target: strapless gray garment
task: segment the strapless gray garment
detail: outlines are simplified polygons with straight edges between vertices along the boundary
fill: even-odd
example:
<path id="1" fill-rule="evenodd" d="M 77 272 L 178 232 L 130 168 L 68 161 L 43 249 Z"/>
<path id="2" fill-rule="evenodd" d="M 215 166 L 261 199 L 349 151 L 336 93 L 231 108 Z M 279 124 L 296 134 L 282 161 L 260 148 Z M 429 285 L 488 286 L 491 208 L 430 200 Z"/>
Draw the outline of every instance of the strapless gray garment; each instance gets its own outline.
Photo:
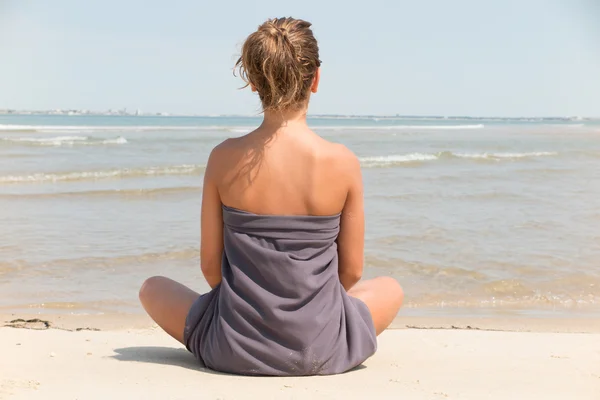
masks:
<path id="1" fill-rule="evenodd" d="M 342 373 L 359 365 L 376 352 L 377 345 L 375 329 L 369 310 L 363 302 L 348 295 L 339 281 L 337 243 L 341 216 L 287 216 L 259 215 L 223 206 L 224 234 L 224 251 L 222 261 L 222 282 L 210 292 L 199 297 L 188 314 L 184 334 L 185 345 L 204 366 L 218 371 L 247 375 L 273 375 L 277 376 L 322 375 Z"/>

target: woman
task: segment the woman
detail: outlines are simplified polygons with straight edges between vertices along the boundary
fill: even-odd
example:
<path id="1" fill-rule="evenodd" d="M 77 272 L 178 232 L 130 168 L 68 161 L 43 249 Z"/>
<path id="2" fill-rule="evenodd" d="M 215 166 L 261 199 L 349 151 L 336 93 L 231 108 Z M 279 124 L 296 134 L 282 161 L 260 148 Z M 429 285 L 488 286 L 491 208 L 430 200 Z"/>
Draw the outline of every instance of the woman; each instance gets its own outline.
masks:
<path id="1" fill-rule="evenodd" d="M 319 88 L 320 64 L 318 46 L 308 22 L 289 18 L 268 20 L 247 38 L 236 66 L 247 85 L 260 96 L 265 118 L 256 130 L 244 136 L 224 141 L 212 151 L 205 171 L 201 217 L 201 270 L 213 290 L 203 296 L 165 277 L 151 277 L 140 289 L 140 299 L 146 311 L 166 332 L 182 343 L 206 366 L 219 371 L 250 375 L 320 375 L 341 373 L 359 365 L 376 351 L 376 337 L 394 320 L 403 300 L 403 290 L 393 278 L 379 278 L 359 282 L 363 269 L 364 229 L 363 191 L 359 160 L 346 147 L 326 141 L 310 130 L 306 120 L 309 97 Z"/>

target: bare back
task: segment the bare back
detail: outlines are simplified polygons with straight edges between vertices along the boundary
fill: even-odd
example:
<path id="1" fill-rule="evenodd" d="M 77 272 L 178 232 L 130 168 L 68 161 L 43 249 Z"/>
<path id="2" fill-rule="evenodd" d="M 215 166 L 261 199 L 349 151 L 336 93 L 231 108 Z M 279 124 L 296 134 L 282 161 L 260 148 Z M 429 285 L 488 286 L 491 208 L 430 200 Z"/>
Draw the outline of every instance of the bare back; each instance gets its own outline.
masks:
<path id="1" fill-rule="evenodd" d="M 220 265 L 223 248 L 222 229 L 222 205 L 257 214 L 268 215 L 335 215 L 341 213 L 340 230 L 337 241 L 340 279 L 347 290 L 359 280 L 362 274 L 364 253 L 364 206 L 362 180 L 359 162 L 355 155 L 344 146 L 326 141 L 310 130 L 304 122 L 270 131 L 262 127 L 243 137 L 227 140 L 213 150 L 209 158 L 204 180 L 202 211 L 201 265 L 212 288 L 221 281 Z"/>
<path id="2" fill-rule="evenodd" d="M 243 137 L 229 140 L 221 145 L 218 151 L 222 155 L 215 164 L 215 176 L 222 204 L 258 214 L 285 215 L 332 215 L 342 212 L 353 177 L 348 167 L 353 163 L 354 155 L 342 145 L 330 143 L 304 127 L 297 129 L 291 128 L 272 134 L 259 129 Z"/>

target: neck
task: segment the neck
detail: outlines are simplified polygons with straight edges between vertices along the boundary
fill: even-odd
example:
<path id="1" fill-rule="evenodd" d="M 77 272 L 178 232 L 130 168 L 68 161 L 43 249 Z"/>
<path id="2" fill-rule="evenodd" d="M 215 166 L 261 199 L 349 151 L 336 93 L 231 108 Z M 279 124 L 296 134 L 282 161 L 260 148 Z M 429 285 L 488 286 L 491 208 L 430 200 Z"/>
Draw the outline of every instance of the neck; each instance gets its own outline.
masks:
<path id="1" fill-rule="evenodd" d="M 275 130 L 292 126 L 306 126 L 307 111 L 306 107 L 301 109 L 293 111 L 264 111 L 264 119 L 260 127 L 271 130 Z"/>

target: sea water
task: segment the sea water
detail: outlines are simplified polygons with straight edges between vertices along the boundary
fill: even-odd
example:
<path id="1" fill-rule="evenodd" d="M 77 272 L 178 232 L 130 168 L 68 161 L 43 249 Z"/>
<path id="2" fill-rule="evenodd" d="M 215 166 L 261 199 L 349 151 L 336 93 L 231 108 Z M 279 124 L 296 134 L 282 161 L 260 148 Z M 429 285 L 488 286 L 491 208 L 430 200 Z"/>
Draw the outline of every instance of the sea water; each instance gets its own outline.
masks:
<path id="1" fill-rule="evenodd" d="M 327 140 L 345 144 L 358 155 L 363 168 L 366 218 L 365 278 L 388 274 L 398 279 L 406 291 L 406 314 L 450 314 L 466 312 L 486 315 L 567 313 L 590 314 L 600 311 L 600 123 L 592 121 L 351 117 L 311 117 L 308 124 Z M 199 255 L 202 178 L 209 151 L 222 140 L 248 133 L 261 122 L 258 117 L 165 117 L 0 115 L 0 311 L 91 313 L 140 312 L 136 291 L 146 276 L 165 275 L 184 282 L 200 292 L 208 289 L 200 270 Z"/>

